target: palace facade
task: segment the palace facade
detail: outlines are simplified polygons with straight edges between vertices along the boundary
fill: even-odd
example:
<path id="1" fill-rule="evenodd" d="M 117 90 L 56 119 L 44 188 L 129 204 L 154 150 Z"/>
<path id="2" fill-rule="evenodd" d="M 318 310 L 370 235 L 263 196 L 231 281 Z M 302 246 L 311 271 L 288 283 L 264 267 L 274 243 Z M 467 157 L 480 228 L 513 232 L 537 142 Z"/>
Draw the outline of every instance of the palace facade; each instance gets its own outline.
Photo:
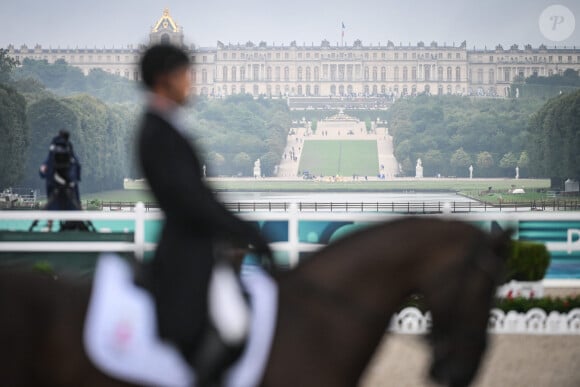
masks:
<path id="1" fill-rule="evenodd" d="M 533 49 L 529 44 L 522 48 L 515 45 L 505 49 L 500 44 L 493 49 L 478 49 L 468 50 L 465 42 L 457 46 L 439 45 L 436 41 L 429 44 L 420 42 L 413 46 L 396 45 L 389 40 L 387 44 L 365 45 L 359 39 L 349 46 L 333 45 L 325 39 L 318 45 L 299 44 L 292 42 L 288 45 L 269 45 L 265 42 L 232 45 L 218 42 L 216 47 L 206 48 L 184 45 L 183 31 L 166 9 L 150 31 L 150 44 L 161 43 L 175 44 L 184 47 L 190 54 L 194 65 L 192 69 L 194 94 L 217 97 L 243 93 L 271 96 L 392 96 L 396 97 L 421 93 L 500 96 L 508 96 L 509 84 L 516 79 L 533 75 L 546 76 L 563 73 L 567 69 L 580 70 L 580 48 L 549 48 L 544 45 Z M 51 63 L 61 59 L 87 73 L 96 68 L 130 79 L 139 80 L 137 64 L 145 46 L 130 46 L 118 49 L 56 49 L 37 46 L 30 48 L 24 45 L 19 48 L 9 45 L 9 55 L 20 61 L 26 59 L 45 60 Z"/>

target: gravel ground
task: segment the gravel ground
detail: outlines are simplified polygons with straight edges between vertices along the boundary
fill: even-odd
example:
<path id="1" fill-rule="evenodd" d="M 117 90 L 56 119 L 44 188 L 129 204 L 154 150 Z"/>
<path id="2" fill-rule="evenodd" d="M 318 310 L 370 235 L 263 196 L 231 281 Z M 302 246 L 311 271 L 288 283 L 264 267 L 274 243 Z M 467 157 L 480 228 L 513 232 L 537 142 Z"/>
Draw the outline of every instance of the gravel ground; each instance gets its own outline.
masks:
<path id="1" fill-rule="evenodd" d="M 580 387 L 580 336 L 530 335 L 503 335 L 490 335 L 490 345 L 473 386 L 478 387 L 502 387 L 506 386 L 517 387 Z M 435 386 L 426 379 L 430 358 L 430 349 L 421 337 L 416 335 L 389 335 L 380 346 L 359 387 L 422 387 Z"/>

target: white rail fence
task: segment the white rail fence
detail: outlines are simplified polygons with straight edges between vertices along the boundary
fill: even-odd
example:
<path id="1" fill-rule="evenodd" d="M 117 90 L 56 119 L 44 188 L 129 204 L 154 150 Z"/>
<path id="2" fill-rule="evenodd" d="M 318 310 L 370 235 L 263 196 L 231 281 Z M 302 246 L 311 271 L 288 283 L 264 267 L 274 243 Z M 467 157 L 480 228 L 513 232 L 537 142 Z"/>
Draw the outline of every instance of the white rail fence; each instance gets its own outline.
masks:
<path id="1" fill-rule="evenodd" d="M 101 251 L 134 252 L 137 258 L 143 258 L 145 251 L 154 251 L 156 244 L 145 240 L 145 221 L 163 220 L 163 213 L 159 211 L 146 211 L 144 203 L 137 203 L 131 211 L 102 212 L 98 211 L 0 211 L 0 221 L 21 220 L 79 220 L 85 221 L 108 220 L 128 220 L 134 222 L 134 242 L 31 242 L 8 242 L 0 241 L 0 251 L 25 252 L 97 252 Z M 290 266 L 298 264 L 300 253 L 316 251 L 325 245 L 301 242 L 299 238 L 299 221 L 343 221 L 369 223 L 391 220 L 409 215 L 382 213 L 336 213 L 300 212 L 296 203 L 290 203 L 288 210 L 283 212 L 256 212 L 238 213 L 239 216 L 248 221 L 284 221 L 288 223 L 288 240 L 283 242 L 275 242 L 270 245 L 274 251 L 287 252 Z M 475 213 L 453 214 L 415 215 L 411 216 L 432 216 L 461 220 L 469 222 L 496 221 L 517 226 L 518 221 L 580 221 L 580 212 L 555 213 L 551 212 L 537 212 L 515 213 Z M 559 251 L 569 253 L 580 251 L 580 229 L 568 229 L 566 242 L 546 242 L 549 251 Z M 545 279 L 542 284 L 549 287 L 580 287 L 580 279 Z"/>

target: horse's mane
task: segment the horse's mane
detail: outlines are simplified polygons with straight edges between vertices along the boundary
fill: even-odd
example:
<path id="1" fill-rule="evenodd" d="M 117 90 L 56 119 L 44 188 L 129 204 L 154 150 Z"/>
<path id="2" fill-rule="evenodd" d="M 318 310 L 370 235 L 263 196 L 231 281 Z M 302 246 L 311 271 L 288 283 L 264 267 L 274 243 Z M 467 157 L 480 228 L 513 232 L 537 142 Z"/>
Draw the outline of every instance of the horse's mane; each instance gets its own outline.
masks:
<path id="1" fill-rule="evenodd" d="M 374 224 L 352 232 L 334 241 L 327 246 L 313 254 L 306 259 L 300 262 L 295 271 L 307 270 L 312 265 L 318 264 L 320 260 L 331 259 L 336 259 L 337 256 L 341 256 L 340 252 L 347 250 L 367 247 L 371 241 L 377 245 L 373 247 L 379 249 L 405 240 L 401 238 L 414 238 L 413 232 L 441 232 L 443 226 L 453 226 L 458 240 L 462 239 L 459 234 L 479 231 L 474 227 L 464 222 L 453 220 L 430 217 L 409 216 Z"/>

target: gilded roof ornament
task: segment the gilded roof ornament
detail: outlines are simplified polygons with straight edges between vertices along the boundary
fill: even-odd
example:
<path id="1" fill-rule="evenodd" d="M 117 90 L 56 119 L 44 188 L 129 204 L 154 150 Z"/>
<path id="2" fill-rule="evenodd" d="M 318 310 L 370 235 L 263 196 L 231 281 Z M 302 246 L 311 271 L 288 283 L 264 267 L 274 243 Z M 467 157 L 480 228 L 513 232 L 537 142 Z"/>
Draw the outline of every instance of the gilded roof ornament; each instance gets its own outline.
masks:
<path id="1" fill-rule="evenodd" d="M 152 32 L 157 32 L 161 29 L 168 29 L 168 28 L 172 30 L 172 32 L 179 32 L 179 28 L 177 24 L 171 16 L 168 8 L 165 8 L 161 17 L 152 29 Z"/>

